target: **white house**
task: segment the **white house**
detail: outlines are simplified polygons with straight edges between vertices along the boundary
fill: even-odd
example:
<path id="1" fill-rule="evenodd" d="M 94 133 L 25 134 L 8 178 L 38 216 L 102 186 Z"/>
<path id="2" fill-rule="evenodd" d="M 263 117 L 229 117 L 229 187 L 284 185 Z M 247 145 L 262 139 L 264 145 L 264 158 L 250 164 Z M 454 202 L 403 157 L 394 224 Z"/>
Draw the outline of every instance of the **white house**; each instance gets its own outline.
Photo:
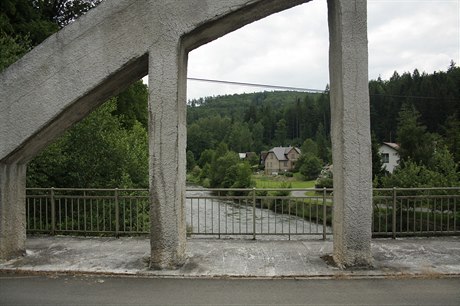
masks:
<path id="1" fill-rule="evenodd" d="M 398 151 L 399 151 L 399 145 L 395 143 L 385 142 L 380 146 L 379 151 L 383 164 L 383 166 L 388 172 L 393 173 L 394 169 L 399 165 L 399 161 L 400 159 Z"/>

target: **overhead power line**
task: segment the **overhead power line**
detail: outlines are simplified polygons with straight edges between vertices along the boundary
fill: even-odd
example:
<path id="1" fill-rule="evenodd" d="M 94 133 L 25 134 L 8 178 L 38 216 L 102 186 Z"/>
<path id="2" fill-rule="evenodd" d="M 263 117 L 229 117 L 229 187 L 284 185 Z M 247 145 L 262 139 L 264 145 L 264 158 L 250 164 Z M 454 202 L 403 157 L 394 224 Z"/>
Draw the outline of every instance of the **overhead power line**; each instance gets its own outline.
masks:
<path id="1" fill-rule="evenodd" d="M 238 82 L 233 81 L 217 80 L 212 79 L 194 78 L 191 77 L 186 79 L 193 81 L 216 83 L 234 85 L 257 87 L 276 89 L 286 90 L 297 91 L 306 92 L 319 93 L 323 93 L 326 91 L 324 90 L 313 89 L 298 87 L 283 86 L 277 85 L 273 85 L 256 83 Z"/>
<path id="2" fill-rule="evenodd" d="M 197 78 L 189 77 L 188 80 L 202 82 L 214 83 L 243 86 L 267 88 L 285 90 L 304 92 L 317 93 L 325 93 L 325 90 L 306 88 L 300 87 L 296 87 L 277 85 L 254 83 L 241 82 L 221 80 L 211 79 Z M 383 94 L 372 94 L 369 96 L 377 96 L 386 97 L 401 98 L 422 99 L 426 99 L 437 100 L 439 99 L 456 101 L 459 99 L 442 97 L 426 96 L 418 96 Z"/>

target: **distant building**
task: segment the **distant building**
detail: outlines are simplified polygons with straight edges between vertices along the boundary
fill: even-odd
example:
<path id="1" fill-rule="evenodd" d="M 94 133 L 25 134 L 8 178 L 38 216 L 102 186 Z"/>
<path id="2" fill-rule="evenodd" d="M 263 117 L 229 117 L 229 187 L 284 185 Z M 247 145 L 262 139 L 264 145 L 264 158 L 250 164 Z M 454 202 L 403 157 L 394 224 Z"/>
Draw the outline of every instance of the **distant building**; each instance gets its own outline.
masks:
<path id="1" fill-rule="evenodd" d="M 301 152 L 299 148 L 295 147 L 275 147 L 268 151 L 265 157 L 264 161 L 265 169 L 265 174 L 275 174 L 283 172 L 293 171 L 296 163 L 299 157 Z"/>
<path id="2" fill-rule="evenodd" d="M 398 151 L 399 151 L 399 145 L 395 143 L 385 142 L 380 146 L 379 151 L 383 164 L 384 170 L 385 168 L 388 172 L 393 173 L 394 169 L 399 165 L 399 161 L 400 159 Z"/>
<path id="3" fill-rule="evenodd" d="M 245 152 L 241 153 L 237 153 L 239 154 L 239 158 L 243 160 L 247 160 L 253 157 L 257 157 L 257 154 L 254 152 Z"/>

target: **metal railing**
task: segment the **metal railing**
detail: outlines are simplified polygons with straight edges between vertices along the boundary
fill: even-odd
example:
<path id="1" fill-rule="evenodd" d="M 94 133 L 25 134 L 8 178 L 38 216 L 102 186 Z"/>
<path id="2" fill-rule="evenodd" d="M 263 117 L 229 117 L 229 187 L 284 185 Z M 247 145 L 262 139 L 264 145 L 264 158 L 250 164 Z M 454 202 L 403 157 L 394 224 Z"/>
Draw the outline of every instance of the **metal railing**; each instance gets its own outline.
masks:
<path id="1" fill-rule="evenodd" d="M 197 236 L 223 238 L 223 237 L 246 236 L 254 239 L 265 237 L 285 237 L 289 239 L 308 236 L 317 236 L 324 239 L 332 233 L 332 218 L 333 198 L 330 189 L 188 189 L 186 197 L 186 211 L 187 233 L 190 237 Z M 99 235 L 140 235 L 149 233 L 149 199 L 148 190 L 142 189 L 72 189 L 50 188 L 28 188 L 26 197 L 27 229 L 28 233 Z M 393 237 L 409 235 L 460 235 L 460 213 L 458 205 L 460 194 L 460 188 L 427 188 L 409 189 L 393 188 L 391 189 L 374 189 L 373 206 L 373 236 L 378 237 Z"/>
<path id="2" fill-rule="evenodd" d="M 290 239 L 296 236 L 315 235 L 320 236 L 324 239 L 332 233 L 331 223 L 332 213 L 332 198 L 329 192 L 333 190 L 321 189 L 316 193 L 313 189 L 307 194 L 295 197 L 289 195 L 291 191 L 298 191 L 305 193 L 306 189 L 254 189 L 189 189 L 187 195 L 187 222 L 190 235 L 199 235 L 224 237 L 239 235 L 247 235 L 256 240 L 256 236 L 284 236 Z"/>
<path id="3" fill-rule="evenodd" d="M 447 187 L 443 188 L 402 188 L 374 189 L 373 206 L 373 236 L 390 236 L 394 238 L 398 236 L 419 236 L 442 235 L 456 235 L 460 234 L 460 213 L 458 205 L 460 197 L 460 187 Z"/>
<path id="4" fill-rule="evenodd" d="M 73 189 L 51 188 L 28 188 L 26 198 L 26 211 L 27 231 L 33 233 L 65 234 L 69 233 L 91 235 L 120 235 L 145 234 L 149 233 L 149 204 L 148 190 L 140 189 Z"/>

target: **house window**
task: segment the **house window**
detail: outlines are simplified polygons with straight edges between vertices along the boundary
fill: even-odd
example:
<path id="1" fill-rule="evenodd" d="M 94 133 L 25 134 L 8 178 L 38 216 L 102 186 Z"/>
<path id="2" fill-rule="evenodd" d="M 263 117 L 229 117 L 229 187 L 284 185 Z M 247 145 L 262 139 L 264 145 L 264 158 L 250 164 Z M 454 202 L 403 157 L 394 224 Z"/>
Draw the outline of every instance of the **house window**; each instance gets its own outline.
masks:
<path id="1" fill-rule="evenodd" d="M 288 162 L 286 161 L 284 161 L 284 167 L 287 167 L 288 166 Z"/>
<path id="2" fill-rule="evenodd" d="M 387 153 L 383 153 L 382 156 L 382 162 L 385 163 L 389 163 L 389 154 Z"/>

